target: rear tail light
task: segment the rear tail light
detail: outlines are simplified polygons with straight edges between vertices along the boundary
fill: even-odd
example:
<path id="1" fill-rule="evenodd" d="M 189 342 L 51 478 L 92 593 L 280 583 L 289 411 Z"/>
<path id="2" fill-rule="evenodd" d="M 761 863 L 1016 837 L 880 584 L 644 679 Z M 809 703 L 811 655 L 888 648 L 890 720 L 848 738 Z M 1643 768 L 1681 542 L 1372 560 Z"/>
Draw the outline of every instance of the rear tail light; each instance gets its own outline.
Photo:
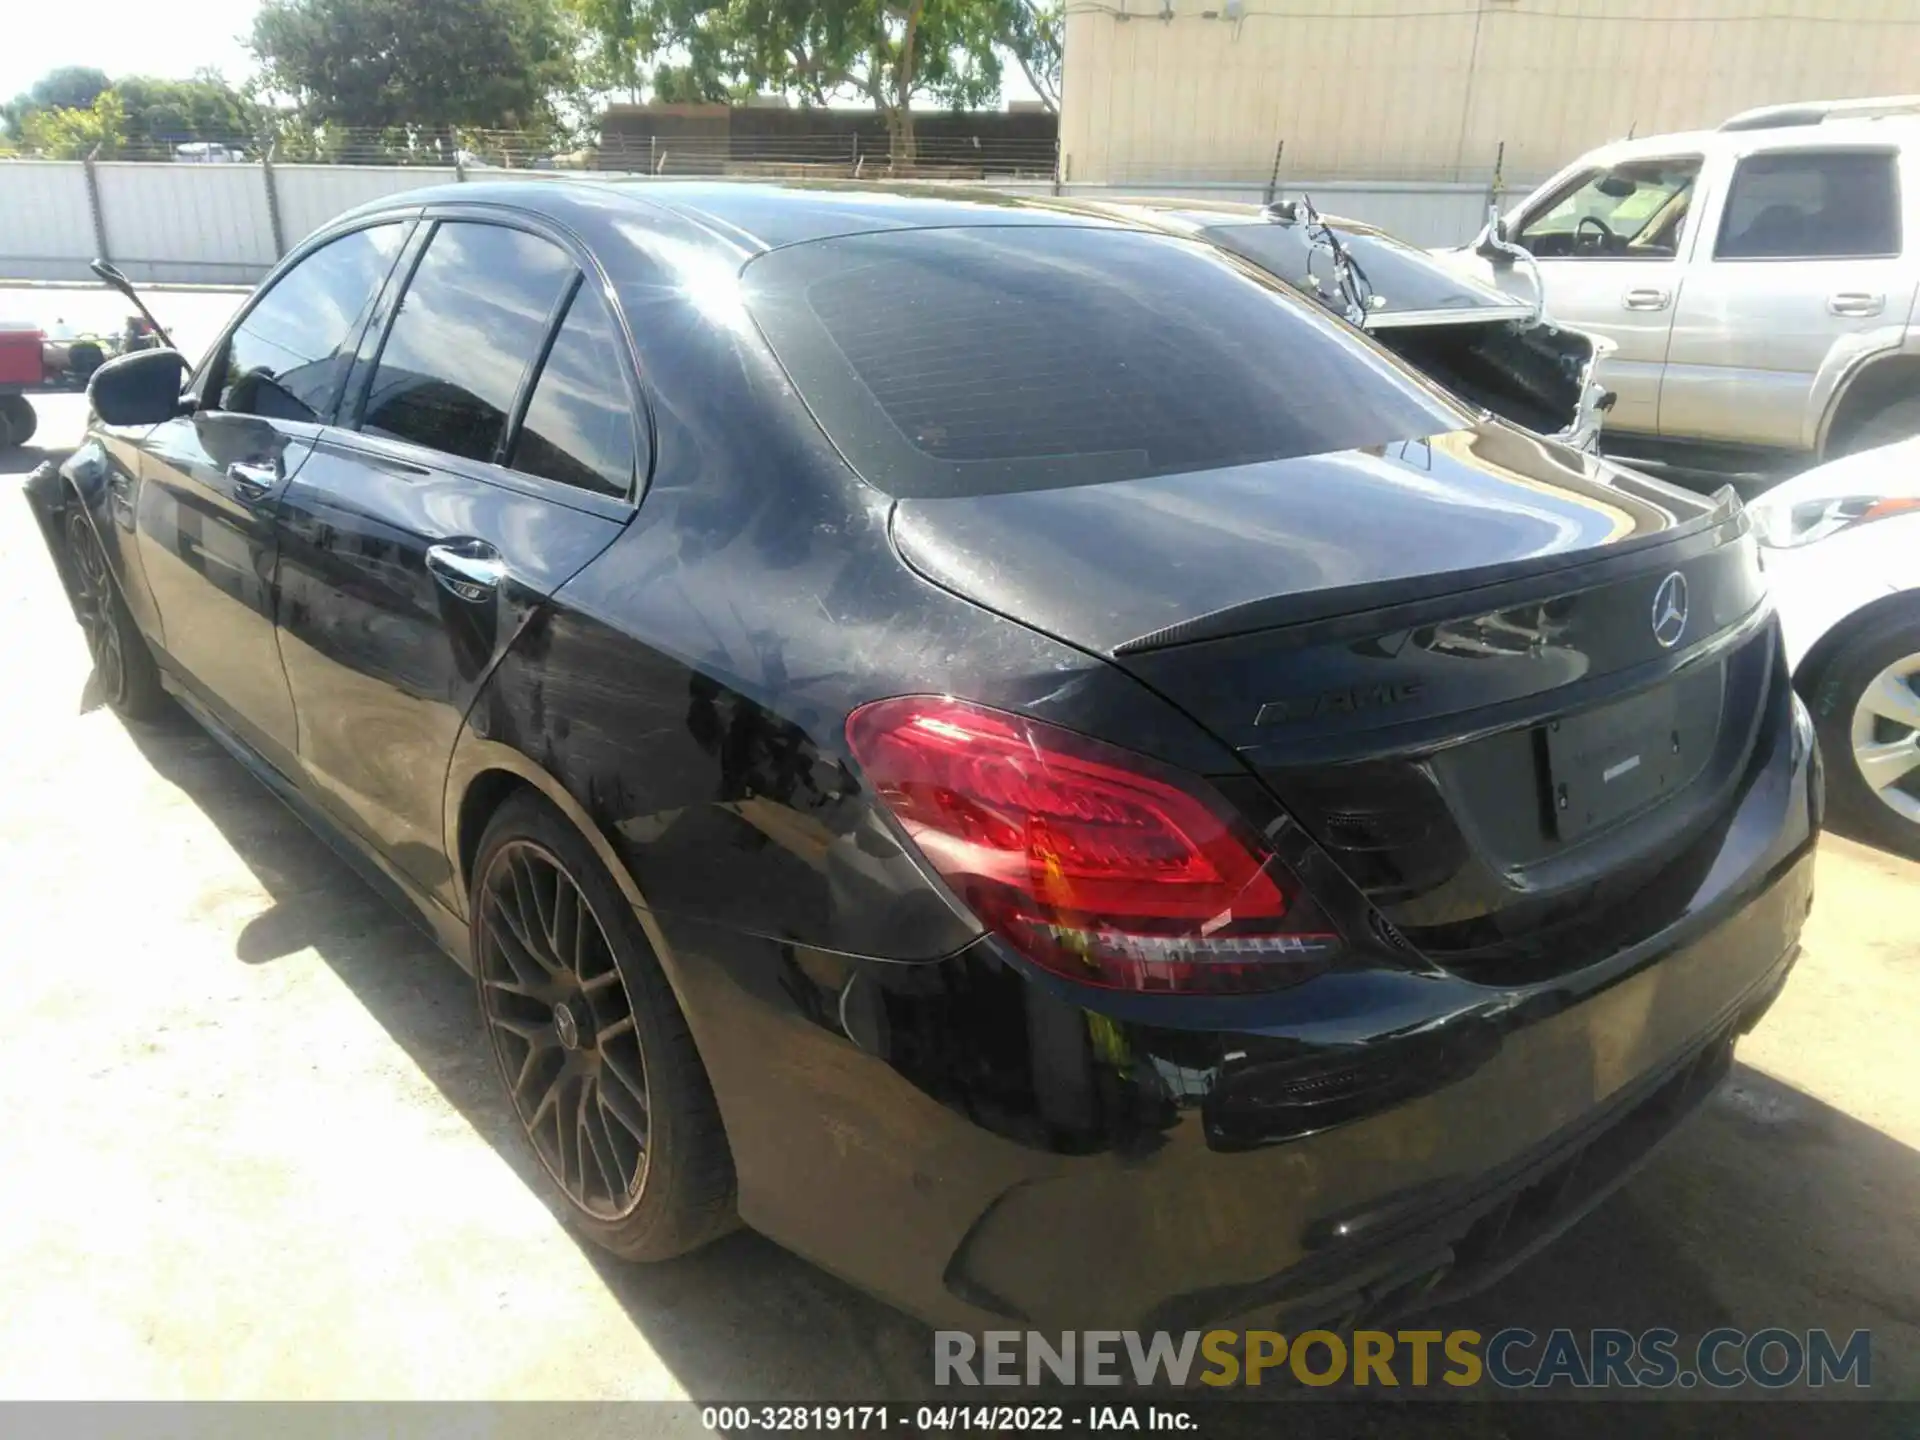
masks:
<path id="1" fill-rule="evenodd" d="M 915 696 L 875 702 L 852 713 L 847 723 L 848 742 L 869 783 L 937 871 L 978 918 L 1036 964 L 1081 983 L 1126 991 L 1219 994 L 1279 988 L 1319 973 L 1339 948 L 1339 938 L 1261 839 L 1203 782 L 1139 756 L 1048 724 L 955 700 Z"/>

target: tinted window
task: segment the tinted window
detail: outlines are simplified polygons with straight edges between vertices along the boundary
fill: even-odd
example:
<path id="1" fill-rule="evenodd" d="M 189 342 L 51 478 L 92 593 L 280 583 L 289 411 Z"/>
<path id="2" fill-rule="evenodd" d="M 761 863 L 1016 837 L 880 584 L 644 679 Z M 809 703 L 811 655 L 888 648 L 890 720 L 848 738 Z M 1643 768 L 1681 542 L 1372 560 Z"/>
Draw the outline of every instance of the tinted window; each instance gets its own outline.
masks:
<path id="1" fill-rule="evenodd" d="M 539 353 L 551 314 L 576 269 L 561 249 L 539 238 L 510 228 L 472 223 L 447 223 L 436 231 L 408 286 L 379 359 L 364 410 L 363 429 L 471 459 L 494 459 L 522 378 Z"/>
<path id="2" fill-rule="evenodd" d="M 1701 162 L 1696 157 L 1625 162 L 1574 181 L 1536 213 L 1523 220 L 1514 240 L 1540 258 L 1671 258 L 1677 255 Z"/>
<path id="3" fill-rule="evenodd" d="M 404 240 L 406 227 L 398 222 L 357 231 L 326 244 L 293 267 L 257 303 L 230 337 L 217 408 L 285 420 L 316 421 L 330 414 L 337 389 L 351 363 L 358 322 L 368 301 L 383 282 Z"/>
<path id="4" fill-rule="evenodd" d="M 1715 255 L 1721 259 L 1897 256 L 1901 244 L 1894 156 L 1888 153 L 1838 152 L 1799 152 L 1751 156 L 1738 163 L 1728 199 Z"/>
<path id="5" fill-rule="evenodd" d="M 901 496 L 986 493 L 1207 469 L 1397 441 L 1461 428 L 1468 419 L 1407 371 L 1288 289 L 1254 279 L 1206 245 L 1163 236 L 1116 230 L 1029 226 L 876 233 L 789 247 L 760 256 L 745 271 L 748 303 L 799 390 L 856 468 L 878 487 Z"/>
<path id="6" fill-rule="evenodd" d="M 590 491 L 625 496 L 636 466 L 629 392 L 622 378 L 630 360 L 606 305 L 582 287 L 574 297 L 538 379 L 514 445 L 512 465 L 519 470 Z"/>

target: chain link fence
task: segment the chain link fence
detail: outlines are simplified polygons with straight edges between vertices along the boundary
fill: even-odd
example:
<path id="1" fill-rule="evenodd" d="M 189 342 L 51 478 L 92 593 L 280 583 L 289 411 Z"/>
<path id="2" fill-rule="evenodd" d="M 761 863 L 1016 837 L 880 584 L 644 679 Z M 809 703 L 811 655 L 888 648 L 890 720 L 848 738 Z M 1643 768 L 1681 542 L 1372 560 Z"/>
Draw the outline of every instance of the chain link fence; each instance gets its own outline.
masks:
<path id="1" fill-rule="evenodd" d="M 323 164 L 517 170 L 593 171 L 686 176 L 829 176 L 839 178 L 1032 179 L 1053 177 L 1058 163 L 1058 141 L 994 135 L 921 134 L 909 144 L 864 134 L 725 135 L 609 133 L 591 144 L 573 145 L 549 132 L 459 129 L 441 135 L 333 128 L 319 131 L 261 136 L 161 137 L 100 143 L 84 153 L 24 154 L 20 158 L 191 164 Z"/>
<path id="2" fill-rule="evenodd" d="M 1273 192 L 1316 182 L 1482 185 L 1495 200 L 1521 182 L 1503 173 L 1504 145 L 1458 165 L 1432 166 L 1371 160 L 1303 167 L 1287 165 L 1285 142 L 1234 146 L 1232 153 L 1135 156 L 1095 173 L 1076 173 L 1075 157 L 1062 154 L 1058 140 L 993 134 L 921 133 L 910 144 L 868 133 L 758 134 L 648 133 L 610 126 L 592 143 L 576 144 L 547 131 L 458 129 L 441 134 L 340 128 L 218 139 L 165 137 L 100 145 L 88 155 L 26 157 L 185 164 L 314 164 L 437 168 L 464 172 L 507 171 L 609 172 L 661 176 L 795 177 L 1040 182 L 1134 187 L 1157 184 L 1254 186 Z"/>
<path id="3" fill-rule="evenodd" d="M 1113 176 L 1078 176 L 1052 139 L 944 134 L 929 126 L 906 162 L 884 134 L 765 136 L 610 134 L 594 146 L 565 151 L 545 137 L 518 131 L 464 131 L 436 138 L 369 132 L 332 132 L 303 140 L 182 141 L 100 149 L 80 160 L 0 159 L 0 280 L 84 280 L 89 258 L 110 257 L 138 280 L 221 284 L 257 280 L 295 243 L 342 211 L 383 195 L 449 182 L 541 176 L 859 180 L 976 185 L 1019 194 L 1104 199 L 1159 197 L 1203 206 L 1265 203 L 1307 195 L 1325 213 L 1372 223 L 1416 245 L 1458 245 L 1484 223 L 1488 207 L 1527 187 L 1503 175 L 1498 151 L 1486 164 L 1418 174 L 1401 167 L 1355 166 L 1328 174 L 1293 173 L 1279 144 L 1271 155 L 1134 162 Z"/>

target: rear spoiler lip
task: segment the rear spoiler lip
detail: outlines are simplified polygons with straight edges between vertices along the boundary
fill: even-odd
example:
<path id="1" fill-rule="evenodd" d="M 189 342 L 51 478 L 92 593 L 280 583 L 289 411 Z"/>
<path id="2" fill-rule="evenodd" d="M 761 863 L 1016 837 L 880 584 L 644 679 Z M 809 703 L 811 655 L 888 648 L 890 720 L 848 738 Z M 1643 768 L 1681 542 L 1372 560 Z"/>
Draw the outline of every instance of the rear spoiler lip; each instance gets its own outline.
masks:
<path id="1" fill-rule="evenodd" d="M 1598 552 L 1588 550 L 1502 563 L 1470 570 L 1449 571 L 1246 601 L 1183 621 L 1118 644 L 1110 653 L 1117 658 L 1397 608 L 1443 598 L 1482 608 L 1498 608 L 1498 603 L 1474 599 L 1483 592 L 1518 581 L 1563 574 L 1569 589 L 1579 589 L 1604 579 L 1625 560 L 1723 528 L 1721 544 L 1746 534 L 1751 527 L 1736 489 L 1727 484 L 1714 493 L 1714 509 L 1672 528 L 1618 543 Z"/>

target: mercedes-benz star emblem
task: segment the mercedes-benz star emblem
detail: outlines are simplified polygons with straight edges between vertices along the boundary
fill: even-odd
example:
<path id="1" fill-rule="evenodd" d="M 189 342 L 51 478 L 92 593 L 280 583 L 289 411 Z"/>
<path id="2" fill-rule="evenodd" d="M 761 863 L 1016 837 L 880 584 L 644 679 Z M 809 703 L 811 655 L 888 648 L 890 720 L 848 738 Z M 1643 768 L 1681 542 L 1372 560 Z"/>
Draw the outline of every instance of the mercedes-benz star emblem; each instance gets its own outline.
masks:
<path id="1" fill-rule="evenodd" d="M 1651 615 L 1653 635 L 1662 648 L 1671 648 L 1679 642 L 1686 629 L 1689 612 L 1688 586 L 1684 575 L 1676 571 L 1668 575 L 1661 583 L 1654 598 Z"/>

